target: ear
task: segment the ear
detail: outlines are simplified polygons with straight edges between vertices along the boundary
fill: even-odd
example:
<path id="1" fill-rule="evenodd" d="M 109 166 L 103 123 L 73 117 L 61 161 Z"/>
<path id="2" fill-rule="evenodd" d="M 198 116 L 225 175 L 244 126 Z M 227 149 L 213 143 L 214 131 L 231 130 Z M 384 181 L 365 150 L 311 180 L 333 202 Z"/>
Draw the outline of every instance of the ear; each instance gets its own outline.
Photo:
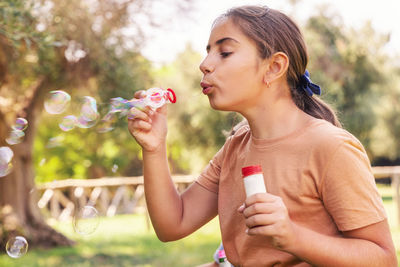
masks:
<path id="1" fill-rule="evenodd" d="M 268 59 L 268 63 L 266 71 L 264 75 L 264 84 L 268 84 L 272 82 L 285 76 L 288 69 L 289 63 L 289 59 L 287 55 L 285 53 L 281 52 L 276 52 L 278 53 L 275 53 Z"/>

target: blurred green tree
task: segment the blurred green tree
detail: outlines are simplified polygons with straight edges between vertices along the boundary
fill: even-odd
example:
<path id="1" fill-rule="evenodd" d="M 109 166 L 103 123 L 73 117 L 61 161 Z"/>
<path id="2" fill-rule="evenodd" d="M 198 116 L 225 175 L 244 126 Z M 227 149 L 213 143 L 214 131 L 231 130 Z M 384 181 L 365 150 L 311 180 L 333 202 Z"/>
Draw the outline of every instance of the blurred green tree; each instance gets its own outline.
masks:
<path id="1" fill-rule="evenodd" d="M 21 231 L 29 240 L 31 245 L 53 246 L 58 245 L 70 245 L 72 242 L 48 226 L 42 218 L 35 201 L 33 161 L 46 164 L 42 157 L 46 155 L 45 141 L 34 142 L 37 133 L 50 138 L 53 134 L 57 134 L 57 117 L 45 115 L 41 118 L 44 100 L 49 91 L 61 89 L 71 94 L 72 98 L 87 95 L 94 97 L 101 103 L 107 103 L 109 98 L 118 96 L 130 98 L 134 89 L 144 89 L 151 83 L 150 64 L 139 52 L 143 41 L 143 27 L 161 23 L 153 20 L 152 8 L 161 1 L 132 0 L 128 1 L 79 1 L 6 0 L 0 3 L 0 146 L 8 145 L 5 142 L 16 117 L 25 117 L 29 122 L 24 141 L 11 147 L 14 152 L 13 171 L 5 177 L 0 178 L 0 246 L 3 246 L 8 234 Z M 72 164 L 71 174 L 94 176 L 103 175 L 104 169 L 98 167 L 114 156 L 116 147 L 124 147 L 125 137 L 119 139 L 121 132 L 108 133 L 101 136 L 82 130 L 65 137 L 67 144 L 72 148 L 80 147 L 80 151 L 58 147 L 58 157 L 48 158 L 55 172 L 60 169 L 54 161 L 60 160 L 65 162 L 65 156 L 80 164 Z M 132 141 L 130 146 L 133 159 L 137 158 L 138 147 Z M 33 156 L 32 152 L 34 147 L 43 154 Z M 188 0 L 184 0 L 177 8 L 185 8 Z M 105 160 L 98 160 L 105 154 Z M 89 154 L 93 158 L 84 158 Z"/>
<path id="2" fill-rule="evenodd" d="M 344 127 L 360 139 L 370 156 L 374 155 L 372 148 L 373 132 L 378 124 L 377 108 L 382 102 L 382 96 L 390 90 L 387 86 L 384 64 L 389 61 L 389 57 L 382 49 L 389 39 L 388 34 L 378 34 L 372 27 L 370 23 L 365 24 L 362 28 L 357 31 L 342 24 L 340 16 L 326 14 L 326 8 L 322 8 L 320 14 L 309 18 L 306 23 L 305 34 L 309 49 L 310 61 L 309 69 L 313 80 L 322 85 L 324 99 L 334 106 Z"/>

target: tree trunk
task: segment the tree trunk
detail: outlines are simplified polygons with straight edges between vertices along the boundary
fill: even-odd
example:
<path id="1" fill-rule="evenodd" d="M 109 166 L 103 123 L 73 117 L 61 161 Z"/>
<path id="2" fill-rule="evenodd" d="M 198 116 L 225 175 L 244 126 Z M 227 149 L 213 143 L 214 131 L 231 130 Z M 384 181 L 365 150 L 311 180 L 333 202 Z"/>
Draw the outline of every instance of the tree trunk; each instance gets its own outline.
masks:
<path id="1" fill-rule="evenodd" d="M 37 205 L 37 198 L 34 181 L 33 150 L 33 142 L 37 126 L 36 123 L 42 107 L 43 97 L 47 87 L 47 82 L 44 77 L 36 85 L 31 96 L 26 102 L 25 108 L 18 115 L 27 119 L 29 123 L 28 127 L 25 131 L 25 138 L 23 142 L 9 147 L 14 151 L 13 166 L 11 173 L 4 177 L 0 177 L 0 247 L 4 247 L 9 237 L 16 234 L 23 235 L 28 241 L 30 245 L 43 247 L 66 246 L 73 245 L 74 242 L 57 232 L 46 224 Z M 4 142 L 8 134 L 10 127 L 7 123 L 4 114 L 0 113 L 0 146 L 8 145 Z"/>

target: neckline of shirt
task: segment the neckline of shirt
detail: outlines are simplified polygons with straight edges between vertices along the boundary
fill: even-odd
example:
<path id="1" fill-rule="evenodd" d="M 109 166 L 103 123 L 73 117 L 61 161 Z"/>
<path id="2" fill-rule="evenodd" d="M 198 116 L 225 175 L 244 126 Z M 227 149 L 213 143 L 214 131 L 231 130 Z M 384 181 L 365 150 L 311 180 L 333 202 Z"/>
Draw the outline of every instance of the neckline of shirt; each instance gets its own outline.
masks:
<path id="1" fill-rule="evenodd" d="M 257 138 L 253 136 L 250 130 L 249 130 L 251 142 L 251 145 L 256 148 L 260 149 L 264 149 L 274 147 L 290 139 L 299 137 L 301 135 L 307 130 L 310 129 L 310 126 L 315 126 L 325 122 L 325 120 L 315 118 L 308 121 L 303 127 L 296 129 L 290 133 L 286 135 L 280 137 L 263 139 L 264 138 Z"/>

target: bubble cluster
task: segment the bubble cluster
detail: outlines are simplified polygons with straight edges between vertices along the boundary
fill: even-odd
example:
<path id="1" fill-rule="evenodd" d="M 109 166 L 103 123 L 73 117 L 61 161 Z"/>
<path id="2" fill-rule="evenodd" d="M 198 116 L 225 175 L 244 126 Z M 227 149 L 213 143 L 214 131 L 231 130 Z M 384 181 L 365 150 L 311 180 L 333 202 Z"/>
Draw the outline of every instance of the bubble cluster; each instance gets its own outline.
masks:
<path id="1" fill-rule="evenodd" d="M 61 90 L 50 91 L 48 98 L 45 100 L 44 105 L 45 110 L 50 114 L 60 114 L 64 112 L 68 106 L 70 102 L 71 98 L 69 94 Z"/>
<path id="2" fill-rule="evenodd" d="M 130 112 L 132 107 L 142 109 L 148 106 L 155 110 L 168 102 L 174 103 L 176 100 L 175 94 L 171 89 L 165 90 L 158 88 L 151 88 L 144 92 L 144 97 L 140 99 L 127 100 L 121 97 L 111 98 L 108 112 L 99 121 L 100 115 L 98 111 L 96 99 L 90 96 L 84 96 L 81 101 L 79 114 L 65 116 L 59 124 L 60 129 L 64 131 L 70 131 L 77 127 L 86 129 L 94 126 L 98 123 L 97 131 L 100 133 L 108 132 L 113 130 L 118 117 L 126 116 L 130 117 L 134 116 Z M 63 91 L 58 90 L 56 91 L 51 91 L 45 103 L 45 108 L 48 113 L 53 114 L 59 114 L 64 112 L 71 99 L 69 95 Z"/>
<path id="3" fill-rule="evenodd" d="M 12 127 L 13 130 L 22 131 L 23 131 L 27 128 L 28 124 L 28 121 L 24 118 L 17 118 L 15 123 Z"/>
<path id="4" fill-rule="evenodd" d="M 84 206 L 84 207 L 78 210 L 73 219 L 73 227 L 75 231 L 75 232 L 81 235 L 87 235 L 91 234 L 96 231 L 99 225 L 99 220 L 98 211 L 92 206 Z"/>
<path id="5" fill-rule="evenodd" d="M 14 145 L 18 144 L 22 142 L 25 135 L 24 131 L 28 126 L 28 121 L 24 118 L 17 118 L 14 124 L 11 126 L 12 130 L 9 135 L 6 139 L 5 141 L 10 145 Z"/>
<path id="6" fill-rule="evenodd" d="M 3 177 L 7 175 L 11 172 L 12 168 L 12 164 L 13 152 L 9 147 L 3 146 L 4 147 L 0 147 L 0 177 Z"/>
<path id="7" fill-rule="evenodd" d="M 10 145 L 14 145 L 18 144 L 22 142 L 25 135 L 25 133 L 23 131 L 19 130 L 12 130 L 9 135 L 7 139 L 6 137 L 6 142 Z"/>
<path id="8" fill-rule="evenodd" d="M 24 237 L 20 236 L 15 236 L 8 240 L 8 241 L 6 244 L 6 251 L 9 256 L 13 258 L 19 258 L 26 254 L 26 253 L 28 249 L 28 244 L 27 240 Z"/>

